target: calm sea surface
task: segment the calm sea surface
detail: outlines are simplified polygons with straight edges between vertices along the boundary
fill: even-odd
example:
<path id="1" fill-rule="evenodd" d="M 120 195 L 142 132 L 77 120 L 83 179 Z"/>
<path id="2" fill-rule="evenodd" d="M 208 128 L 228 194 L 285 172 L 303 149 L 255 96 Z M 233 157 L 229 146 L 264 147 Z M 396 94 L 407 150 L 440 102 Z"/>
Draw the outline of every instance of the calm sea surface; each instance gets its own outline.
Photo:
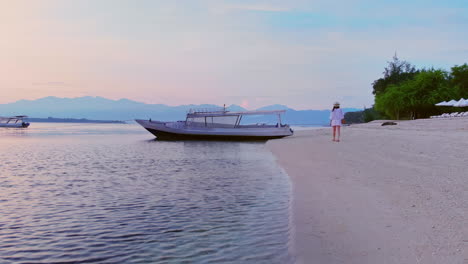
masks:
<path id="1" fill-rule="evenodd" d="M 81 124 L 49 124 L 33 123 L 29 129 L 0 128 L 0 263 L 293 263 L 288 251 L 290 183 L 262 143 L 218 142 L 187 141 L 183 142 L 163 142 L 154 140 L 153 136 L 137 125 Z"/>

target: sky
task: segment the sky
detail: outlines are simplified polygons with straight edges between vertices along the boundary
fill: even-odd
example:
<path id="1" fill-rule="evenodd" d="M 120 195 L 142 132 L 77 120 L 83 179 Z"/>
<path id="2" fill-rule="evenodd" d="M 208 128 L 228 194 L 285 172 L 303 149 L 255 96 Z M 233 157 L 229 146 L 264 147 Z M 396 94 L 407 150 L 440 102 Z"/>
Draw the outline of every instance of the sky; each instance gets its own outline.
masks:
<path id="1" fill-rule="evenodd" d="M 0 103 L 8 103 L 23 99 L 34 99 L 50 96 L 65 97 L 100 96 L 112 99 L 126 98 L 147 103 L 160 103 L 170 105 L 193 104 L 236 104 L 252 109 L 273 104 L 282 104 L 297 109 L 328 109 L 336 101 L 340 101 L 343 107 L 369 108 L 373 103 L 372 82 L 381 77 L 385 66 L 395 53 L 401 58 L 419 67 L 432 67 L 445 69 L 468 62 L 468 0 L 433 1 L 429 0 L 349 0 L 345 1 L 319 0 L 258 1 L 254 0 L 178 0 L 170 1 L 146 0 L 0 0 Z"/>

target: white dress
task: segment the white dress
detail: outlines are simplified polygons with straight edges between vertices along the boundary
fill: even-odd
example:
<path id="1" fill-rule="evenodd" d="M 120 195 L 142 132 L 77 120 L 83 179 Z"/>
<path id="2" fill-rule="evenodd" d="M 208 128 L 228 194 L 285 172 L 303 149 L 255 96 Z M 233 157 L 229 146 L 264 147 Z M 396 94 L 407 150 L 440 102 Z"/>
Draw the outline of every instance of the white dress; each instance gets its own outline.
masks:
<path id="1" fill-rule="evenodd" d="M 344 115 L 341 109 L 339 108 L 338 108 L 334 110 L 330 113 L 331 126 L 341 126 L 341 120 L 344 119 Z"/>

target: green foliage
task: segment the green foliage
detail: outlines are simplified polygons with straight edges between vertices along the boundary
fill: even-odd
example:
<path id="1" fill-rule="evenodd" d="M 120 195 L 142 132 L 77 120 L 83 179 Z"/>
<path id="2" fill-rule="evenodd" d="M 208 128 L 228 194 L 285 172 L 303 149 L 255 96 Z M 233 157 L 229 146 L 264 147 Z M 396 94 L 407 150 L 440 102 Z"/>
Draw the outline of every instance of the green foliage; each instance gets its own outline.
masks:
<path id="1" fill-rule="evenodd" d="M 379 93 L 375 98 L 375 109 L 384 113 L 393 119 L 400 119 L 400 115 L 407 112 L 408 104 L 409 104 L 408 97 L 405 90 L 408 90 L 406 83 L 402 85 L 390 85 L 384 93 Z"/>
<path id="2" fill-rule="evenodd" d="M 393 119 L 398 119 L 402 118 L 406 119 L 423 118 L 440 113 L 441 109 L 435 106 L 436 103 L 453 99 L 468 98 L 468 64 L 452 67 L 451 73 L 441 69 L 429 69 L 415 70 L 409 63 L 400 61 L 394 56 L 394 61 L 389 63 L 389 67 L 385 69 L 384 78 L 374 81 L 375 109 L 383 113 Z"/>
<path id="3" fill-rule="evenodd" d="M 344 114 L 344 118 L 347 124 L 359 123 L 363 123 L 364 122 L 364 118 L 363 111 L 358 111 L 354 112 L 348 112 Z"/>
<path id="4" fill-rule="evenodd" d="M 413 65 L 408 62 L 400 60 L 395 54 L 392 61 L 388 62 L 388 66 L 385 69 L 383 73 L 384 77 L 374 81 L 372 84 L 373 86 L 373 94 L 376 95 L 380 93 L 384 93 L 389 86 L 399 84 L 404 81 L 412 79 L 418 72 Z"/>
<path id="5" fill-rule="evenodd" d="M 362 110 L 364 111 L 349 112 L 345 113 L 345 121 L 350 124 L 355 123 L 360 123 L 374 121 L 372 120 L 382 119 L 383 117 L 380 113 L 373 108 L 369 108 L 367 109 Z"/>
<path id="6" fill-rule="evenodd" d="M 381 113 L 380 113 L 373 107 L 374 108 L 369 108 L 364 110 L 363 113 L 364 118 L 364 122 L 369 122 L 375 120 L 382 119 L 383 117 Z"/>
<path id="7" fill-rule="evenodd" d="M 466 98 L 464 99 L 468 98 L 468 66 L 466 63 L 460 66 L 455 66 L 451 68 L 452 72 L 451 73 L 451 85 L 456 88 L 457 94 L 458 92 L 459 97 Z"/>
<path id="8" fill-rule="evenodd" d="M 441 101 L 456 97 L 456 89 L 450 88 L 448 78 L 448 73 L 440 69 L 431 69 L 429 70 L 422 70 L 416 75 L 414 79 L 408 80 L 398 85 L 392 85 L 388 87 L 385 93 L 376 95 L 375 102 L 376 109 L 384 112 L 393 119 L 399 119 L 402 117 L 411 118 L 417 118 L 426 117 L 439 111 L 435 104 Z"/>

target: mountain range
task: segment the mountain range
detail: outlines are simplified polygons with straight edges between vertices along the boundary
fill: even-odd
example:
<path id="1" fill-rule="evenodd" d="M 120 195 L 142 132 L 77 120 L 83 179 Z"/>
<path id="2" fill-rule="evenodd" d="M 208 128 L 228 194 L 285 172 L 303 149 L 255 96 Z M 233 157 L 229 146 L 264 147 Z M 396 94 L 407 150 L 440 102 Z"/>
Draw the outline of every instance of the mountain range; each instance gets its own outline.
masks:
<path id="1" fill-rule="evenodd" d="M 74 98 L 61 98 L 50 96 L 34 100 L 20 100 L 14 103 L 0 104 L 0 115 L 4 116 L 23 115 L 27 115 L 31 117 L 42 118 L 52 117 L 59 118 L 79 118 L 109 120 L 132 120 L 137 118 L 142 119 L 150 119 L 163 121 L 178 120 L 183 120 L 188 110 L 195 108 L 218 108 L 221 107 L 213 104 L 191 105 L 170 106 L 162 104 L 148 104 L 127 99 L 113 100 L 101 97 L 93 97 L 89 96 Z M 294 124 L 314 124 L 319 125 L 328 123 L 330 110 L 295 110 L 284 105 L 270 105 L 255 110 L 275 110 L 282 109 L 287 110 L 283 117 L 283 123 Z M 246 109 L 237 105 L 231 105 L 226 108 L 230 111 L 246 111 Z M 257 121 L 271 121 L 264 118 L 257 119 L 252 118 L 248 121 L 254 122 Z M 348 108 L 344 108 L 344 112 L 358 111 L 360 109 Z"/>

